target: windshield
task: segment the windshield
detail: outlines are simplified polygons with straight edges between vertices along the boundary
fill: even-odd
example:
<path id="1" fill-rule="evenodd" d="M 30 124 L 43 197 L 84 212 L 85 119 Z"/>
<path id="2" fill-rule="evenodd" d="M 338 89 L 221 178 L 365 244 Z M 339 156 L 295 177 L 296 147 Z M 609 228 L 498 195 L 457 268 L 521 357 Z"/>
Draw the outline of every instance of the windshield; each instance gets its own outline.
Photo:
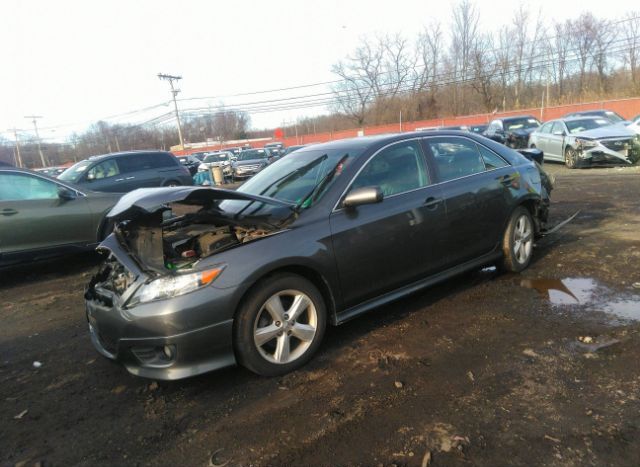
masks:
<path id="1" fill-rule="evenodd" d="M 568 131 L 572 134 L 605 126 L 611 125 L 611 121 L 603 118 L 597 119 L 589 118 L 585 118 L 585 119 L 569 121 L 565 121 Z"/>
<path id="2" fill-rule="evenodd" d="M 227 161 L 229 156 L 221 154 L 216 154 L 218 155 L 210 155 L 205 157 L 203 161 L 204 162 L 206 163 L 219 162 Z"/>
<path id="3" fill-rule="evenodd" d="M 251 160 L 267 158 L 269 157 L 269 153 L 267 151 L 261 150 L 249 150 L 241 152 L 241 153 L 238 158 L 238 160 Z"/>
<path id="4" fill-rule="evenodd" d="M 625 120 L 622 117 L 616 113 L 612 111 L 605 111 L 604 113 L 606 117 L 612 121 L 612 122 L 617 123 Z"/>
<path id="5" fill-rule="evenodd" d="M 81 178 L 86 171 L 94 162 L 88 160 L 84 160 L 75 164 L 63 172 L 58 178 L 61 180 L 69 182 L 75 182 Z"/>
<path id="6" fill-rule="evenodd" d="M 525 129 L 536 128 L 540 126 L 540 122 L 536 119 L 531 117 L 524 117 L 524 118 L 505 120 L 504 122 L 505 130 L 510 131 L 521 129 Z"/>
<path id="7" fill-rule="evenodd" d="M 313 198 L 304 203 L 303 208 L 307 208 L 320 199 L 340 175 L 342 171 L 354 158 L 356 154 L 336 149 L 326 151 L 320 150 L 298 151 L 296 158 L 284 158 L 269 166 L 238 188 L 237 192 L 271 197 L 294 204 L 299 204 L 305 197 L 309 195 L 320 182 L 335 169 L 335 173 L 332 179 L 326 181 L 320 192 L 314 194 Z M 243 201 L 227 200 L 221 203 L 221 209 L 232 212 L 238 212 L 247 206 L 247 202 Z"/>

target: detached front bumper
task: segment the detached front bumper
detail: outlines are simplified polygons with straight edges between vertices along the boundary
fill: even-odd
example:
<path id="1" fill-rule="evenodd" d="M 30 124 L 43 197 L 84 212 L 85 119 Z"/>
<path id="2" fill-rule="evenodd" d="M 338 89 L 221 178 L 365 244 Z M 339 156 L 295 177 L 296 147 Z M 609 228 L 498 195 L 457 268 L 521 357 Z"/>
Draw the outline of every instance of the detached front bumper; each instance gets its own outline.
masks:
<path id="1" fill-rule="evenodd" d="M 236 364 L 232 343 L 233 309 L 231 303 L 232 290 L 218 289 L 211 286 L 174 298 L 141 304 L 128 309 L 121 298 L 99 287 L 92 281 L 85 300 L 86 312 L 91 339 L 98 352 L 108 358 L 122 363 L 130 373 L 144 377 L 165 380 L 181 379 Z M 115 238 L 112 234 L 102 245 L 110 250 L 119 261 L 138 278 L 131 288 L 136 288 L 145 276 L 120 249 Z"/>
<path id="2" fill-rule="evenodd" d="M 630 155 L 631 148 L 627 148 L 620 151 L 615 151 L 602 145 L 591 148 L 583 148 L 582 150 L 578 150 L 579 163 L 592 166 L 599 165 L 630 165 L 633 163 Z"/>

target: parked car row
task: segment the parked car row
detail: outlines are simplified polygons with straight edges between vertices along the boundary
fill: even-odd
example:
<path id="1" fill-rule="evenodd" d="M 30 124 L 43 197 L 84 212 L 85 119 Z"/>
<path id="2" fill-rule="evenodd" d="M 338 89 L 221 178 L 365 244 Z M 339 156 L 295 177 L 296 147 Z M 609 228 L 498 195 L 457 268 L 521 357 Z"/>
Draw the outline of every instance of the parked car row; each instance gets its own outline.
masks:
<path id="1" fill-rule="evenodd" d="M 627 121 L 614 112 L 607 110 L 593 110 L 571 113 L 561 118 L 541 123 L 535 117 L 528 115 L 500 118 L 492 121 L 483 135 L 514 149 L 530 147 L 543 150 L 545 160 L 564 162 L 568 168 L 574 168 L 601 165 L 629 165 L 640 161 L 640 115 L 632 121 Z"/>
<path id="2" fill-rule="evenodd" d="M 428 130 L 457 130 L 480 134 L 513 149 L 533 148 L 543 150 L 544 160 L 564 162 L 568 168 L 574 168 L 601 165 L 625 165 L 637 163 L 640 159 L 640 114 L 629 121 L 611 110 L 591 110 L 571 113 L 561 118 L 543 123 L 531 115 L 524 115 L 496 118 L 487 125 L 466 125 L 429 127 Z M 419 128 L 415 131 L 424 130 L 428 128 Z"/>

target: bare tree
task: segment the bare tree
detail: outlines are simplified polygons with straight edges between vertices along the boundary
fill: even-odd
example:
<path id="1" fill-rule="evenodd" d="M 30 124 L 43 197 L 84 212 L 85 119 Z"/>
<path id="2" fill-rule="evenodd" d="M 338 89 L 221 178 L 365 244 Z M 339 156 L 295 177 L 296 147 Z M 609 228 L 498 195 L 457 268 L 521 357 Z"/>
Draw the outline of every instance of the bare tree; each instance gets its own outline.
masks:
<path id="1" fill-rule="evenodd" d="M 625 14 L 625 20 L 621 28 L 621 33 L 623 40 L 623 47 L 622 58 L 624 66 L 628 66 L 632 83 L 632 89 L 636 92 L 640 92 L 640 11 L 636 11 Z"/>
<path id="2" fill-rule="evenodd" d="M 479 14 L 473 3 L 469 0 L 462 0 L 453 7 L 452 16 L 450 54 L 450 59 L 455 80 L 460 82 L 460 85 L 454 85 L 454 107 L 456 111 L 466 112 L 468 107 L 465 97 L 465 86 L 469 75 L 475 43 L 478 34 L 479 22 Z"/>
<path id="3" fill-rule="evenodd" d="M 520 109 L 523 90 L 529 87 L 533 77 L 535 59 L 540 57 L 536 55 L 539 49 L 540 40 L 544 35 L 544 30 L 541 16 L 539 15 L 532 29 L 531 26 L 530 12 L 521 4 L 515 14 L 512 22 L 513 26 L 511 33 L 514 46 L 513 47 L 514 52 L 511 64 L 513 68 L 514 82 L 515 107 Z"/>
<path id="4" fill-rule="evenodd" d="M 488 33 L 480 36 L 474 45 L 472 53 L 472 69 L 473 79 L 471 83 L 472 88 L 481 96 L 485 111 L 491 112 L 495 107 L 494 82 L 499 65 L 498 61 L 487 59 L 490 54 L 490 51 L 494 48 L 493 39 Z"/>
<path id="5" fill-rule="evenodd" d="M 576 55 L 579 69 L 579 73 L 578 90 L 581 95 L 586 92 L 586 77 L 589 70 L 590 63 L 590 59 L 594 45 L 597 32 L 596 26 L 597 20 L 591 13 L 584 13 L 574 22 L 571 40 L 571 44 Z"/>

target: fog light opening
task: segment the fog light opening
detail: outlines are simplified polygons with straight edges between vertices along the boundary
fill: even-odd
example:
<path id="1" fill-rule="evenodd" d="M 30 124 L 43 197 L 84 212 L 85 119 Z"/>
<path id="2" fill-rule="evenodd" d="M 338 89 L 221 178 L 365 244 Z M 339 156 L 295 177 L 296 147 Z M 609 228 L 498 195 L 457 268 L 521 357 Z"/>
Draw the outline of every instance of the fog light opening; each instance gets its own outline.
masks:
<path id="1" fill-rule="evenodd" d="M 169 360 L 172 360 L 174 356 L 175 352 L 175 350 L 174 346 L 170 345 L 165 345 L 163 348 L 163 352 L 165 357 Z"/>

